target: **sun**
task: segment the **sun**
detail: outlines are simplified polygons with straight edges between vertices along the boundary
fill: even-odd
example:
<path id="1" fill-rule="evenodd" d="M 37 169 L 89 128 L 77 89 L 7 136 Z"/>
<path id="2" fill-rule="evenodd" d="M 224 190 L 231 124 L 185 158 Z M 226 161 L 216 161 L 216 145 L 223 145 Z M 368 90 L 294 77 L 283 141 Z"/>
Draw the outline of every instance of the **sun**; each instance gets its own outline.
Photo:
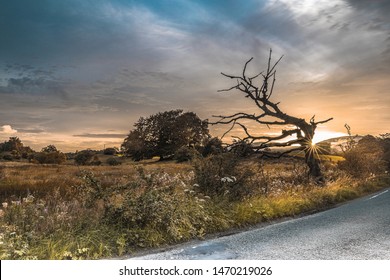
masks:
<path id="1" fill-rule="evenodd" d="M 346 133 L 331 131 L 323 130 L 319 130 L 317 131 L 316 131 L 313 139 L 312 140 L 312 145 L 315 145 L 320 142 L 329 139 L 344 136 L 346 136 Z"/>

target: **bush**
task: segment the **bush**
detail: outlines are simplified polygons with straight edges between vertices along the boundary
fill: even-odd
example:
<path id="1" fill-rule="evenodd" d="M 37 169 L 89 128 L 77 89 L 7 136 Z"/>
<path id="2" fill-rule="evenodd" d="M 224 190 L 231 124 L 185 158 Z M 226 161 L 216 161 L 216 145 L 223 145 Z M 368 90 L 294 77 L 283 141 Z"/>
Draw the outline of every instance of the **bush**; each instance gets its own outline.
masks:
<path id="1" fill-rule="evenodd" d="M 98 166 L 102 164 L 102 163 L 98 156 L 96 155 L 94 155 L 91 162 L 89 164 L 91 165 Z"/>
<path id="2" fill-rule="evenodd" d="M 383 148 L 379 142 L 375 137 L 368 135 L 361 139 L 355 146 L 348 150 L 344 152 L 344 161 L 339 162 L 339 167 L 350 175 L 359 178 L 366 178 L 372 175 L 376 174 L 383 173 L 385 169 L 385 163 L 383 160 Z"/>
<path id="3" fill-rule="evenodd" d="M 75 186 L 78 199 L 88 208 L 94 208 L 103 205 L 104 223 L 120 228 L 129 233 L 123 236 L 122 244 L 133 247 L 148 247 L 180 240 L 185 240 L 202 235 L 207 221 L 212 219 L 205 210 L 206 200 L 196 197 L 194 192 L 189 190 L 192 175 L 171 176 L 164 172 L 157 172 L 147 173 L 141 167 L 131 181 L 123 185 L 108 186 L 104 187 L 92 172 L 82 172 L 82 185 Z"/>
<path id="4" fill-rule="evenodd" d="M 38 163 L 43 164 L 60 164 L 66 161 L 66 155 L 58 151 L 55 152 L 42 152 L 36 153 L 33 157 Z"/>
<path id="5" fill-rule="evenodd" d="M 195 189 L 204 194 L 210 196 L 225 196 L 231 199 L 239 199 L 248 194 L 248 190 L 245 186 L 245 183 L 251 174 L 251 171 L 238 168 L 238 160 L 237 156 L 231 153 L 226 153 L 224 154 L 214 155 L 204 158 L 199 158 L 194 161 L 194 169 L 195 175 L 194 179 L 195 183 Z"/>
<path id="6" fill-rule="evenodd" d="M 105 148 L 103 152 L 105 155 L 116 155 L 117 151 L 117 149 L 115 148 Z"/>
<path id="7" fill-rule="evenodd" d="M 122 163 L 118 158 L 114 157 L 111 157 L 107 159 L 106 162 L 108 165 L 113 166 L 121 165 Z"/>
<path id="8" fill-rule="evenodd" d="M 253 154 L 253 149 L 251 145 L 246 141 L 237 141 L 232 144 L 230 152 L 234 153 L 236 156 L 241 157 L 247 157 Z"/>
<path id="9" fill-rule="evenodd" d="M 198 154 L 198 152 L 193 148 L 185 146 L 184 146 L 180 148 L 175 152 L 174 158 L 176 161 L 177 162 L 182 162 L 189 161 L 195 158 Z"/>
<path id="10" fill-rule="evenodd" d="M 78 152 L 75 157 L 74 160 L 77 165 L 86 165 L 91 164 L 93 157 L 94 159 L 95 153 L 91 150 L 84 150 L 79 152 Z"/>
<path id="11" fill-rule="evenodd" d="M 2 158 L 7 161 L 12 161 L 13 160 L 13 156 L 10 154 L 7 153 L 3 155 Z"/>
<path id="12" fill-rule="evenodd" d="M 202 150 L 202 154 L 205 158 L 206 157 L 210 155 L 214 155 L 222 153 L 224 150 L 222 145 L 222 141 L 218 138 L 216 137 L 212 137 L 214 138 L 209 138 L 205 141 L 204 146 Z"/>

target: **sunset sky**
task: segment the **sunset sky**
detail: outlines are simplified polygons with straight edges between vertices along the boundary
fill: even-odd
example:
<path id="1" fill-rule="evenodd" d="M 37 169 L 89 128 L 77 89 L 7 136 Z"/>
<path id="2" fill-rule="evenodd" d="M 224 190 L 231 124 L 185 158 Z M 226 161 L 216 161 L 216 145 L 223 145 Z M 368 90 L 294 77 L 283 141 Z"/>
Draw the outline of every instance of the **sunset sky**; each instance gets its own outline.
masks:
<path id="1" fill-rule="evenodd" d="M 318 128 L 318 136 L 325 137 L 345 133 L 344 123 L 349 123 L 354 134 L 378 134 L 390 131 L 390 0 L 204 0 L 195 1 L 185 0 L 138 1 L 124 0 L 44 0 L 40 1 L 14 0 L 0 2 L 0 142 L 16 135 L 26 144 L 37 150 L 52 143 L 65 152 L 88 148 L 101 149 L 105 146 L 119 146 L 137 118 L 162 111 L 180 108 L 195 112 L 203 119 L 212 119 L 212 115 L 227 114 L 242 111 L 255 114 L 256 109 L 249 100 L 234 92 L 218 93 L 219 89 L 231 87 L 235 83 L 221 75 L 221 71 L 230 74 L 240 75 L 244 64 L 249 58 L 255 57 L 247 71 L 255 73 L 266 67 L 268 51 L 272 48 L 275 59 L 284 54 L 277 70 L 277 79 L 273 98 L 286 113 L 309 119 L 315 114 L 317 121 L 331 117 L 335 119 Z M 227 127 L 217 126 L 210 129 L 214 136 L 221 135 Z M 262 127 L 254 127 L 258 133 L 274 133 L 278 131 Z"/>

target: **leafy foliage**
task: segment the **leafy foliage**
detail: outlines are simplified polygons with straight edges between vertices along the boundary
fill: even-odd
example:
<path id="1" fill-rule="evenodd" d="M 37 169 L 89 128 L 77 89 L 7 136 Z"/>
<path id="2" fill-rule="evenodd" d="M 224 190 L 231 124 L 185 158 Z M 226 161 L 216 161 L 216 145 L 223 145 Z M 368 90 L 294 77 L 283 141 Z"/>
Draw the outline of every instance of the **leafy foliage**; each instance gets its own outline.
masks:
<path id="1" fill-rule="evenodd" d="M 367 135 L 361 139 L 358 143 L 352 146 L 347 150 L 344 151 L 344 155 L 345 161 L 339 162 L 339 167 L 346 172 L 351 175 L 355 177 L 362 178 L 367 178 L 371 175 L 383 173 L 385 166 L 383 159 L 384 151 L 383 147 L 381 144 L 380 140 L 371 135 Z"/>
<path id="2" fill-rule="evenodd" d="M 38 162 L 41 164 L 60 164 L 66 161 L 66 155 L 61 152 L 53 145 L 49 145 L 49 146 L 42 148 L 41 152 L 37 153 L 34 154 L 33 158 Z"/>
<path id="3" fill-rule="evenodd" d="M 380 135 L 379 141 L 383 149 L 383 154 L 382 159 L 386 165 L 387 171 L 390 171 L 390 133 L 387 133 Z"/>
<path id="4" fill-rule="evenodd" d="M 116 157 L 111 157 L 107 159 L 106 162 L 108 165 L 115 166 L 120 165 L 123 163 Z"/>
<path id="5" fill-rule="evenodd" d="M 238 141 L 233 141 L 233 143 L 231 146 L 231 152 L 235 154 L 236 156 L 241 157 L 247 157 L 253 154 L 254 153 L 253 148 L 249 142 L 245 140 L 242 140 Z"/>
<path id="6" fill-rule="evenodd" d="M 136 161 L 151 158 L 154 156 L 158 156 L 162 159 L 173 157 L 176 151 L 183 146 L 190 147 L 196 147 L 201 145 L 204 139 L 209 137 L 208 125 L 206 121 L 202 121 L 195 113 L 191 112 L 183 113 L 183 110 L 172 110 L 158 113 L 147 118 L 141 117 L 135 124 L 135 129 L 131 131 L 122 144 L 122 148 L 127 155 L 131 157 Z"/>
<path id="7" fill-rule="evenodd" d="M 96 164 L 91 164 L 96 160 L 95 156 L 95 152 L 91 150 L 82 150 L 75 155 L 74 160 L 77 165 L 98 165 Z"/>
<path id="8" fill-rule="evenodd" d="M 198 151 L 194 148 L 185 146 L 180 147 L 175 153 L 174 158 L 176 161 L 177 162 L 182 162 L 189 161 L 193 160 L 196 156 L 200 156 L 199 155 Z"/>
<path id="9" fill-rule="evenodd" d="M 217 137 L 214 137 L 205 139 L 203 145 L 202 154 L 205 158 L 206 156 L 219 154 L 223 152 L 224 152 L 223 144 L 221 140 Z"/>
<path id="10" fill-rule="evenodd" d="M 237 168 L 238 163 L 238 159 L 233 153 L 223 153 L 225 154 L 212 155 L 205 158 L 199 158 L 194 161 L 194 169 L 195 175 L 194 179 L 195 183 L 195 189 L 204 194 L 210 196 L 225 196 L 231 199 L 241 199 L 247 194 L 248 188 L 245 187 L 245 182 L 251 174 L 251 170 Z"/>
<path id="11" fill-rule="evenodd" d="M 103 152 L 105 155 L 116 155 L 118 151 L 117 152 L 117 148 L 111 147 L 107 148 L 105 148 Z"/>
<path id="12" fill-rule="evenodd" d="M 0 151 L 3 155 L 2 154 L 3 159 L 8 160 L 18 160 L 22 158 L 27 159 L 30 155 L 34 153 L 34 152 L 30 147 L 26 146 L 24 146 L 21 140 L 17 137 L 10 137 L 9 140 L 2 143 L 0 143 Z"/>

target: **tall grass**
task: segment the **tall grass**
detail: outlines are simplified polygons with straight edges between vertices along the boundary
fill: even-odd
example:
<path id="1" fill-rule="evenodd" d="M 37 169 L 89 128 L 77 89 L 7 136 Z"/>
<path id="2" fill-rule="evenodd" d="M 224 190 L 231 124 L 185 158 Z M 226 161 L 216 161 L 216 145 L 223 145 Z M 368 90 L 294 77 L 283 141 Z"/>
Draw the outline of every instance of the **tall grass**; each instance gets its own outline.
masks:
<path id="1" fill-rule="evenodd" d="M 326 165 L 327 184 L 323 187 L 316 186 L 305 174 L 305 166 L 298 160 L 257 162 L 249 161 L 233 162 L 237 166 L 218 160 L 196 163 L 194 169 L 188 164 L 163 163 L 79 168 L 74 166 L 34 165 L 3 166 L 0 172 L 1 207 L 0 212 L 0 259 L 97 259 L 124 255 L 143 249 L 181 242 L 195 238 L 203 238 L 208 234 L 246 226 L 283 217 L 288 217 L 331 207 L 336 204 L 386 187 L 390 181 L 388 176 L 377 176 L 370 179 L 358 181 L 347 176 L 333 164 Z"/>

